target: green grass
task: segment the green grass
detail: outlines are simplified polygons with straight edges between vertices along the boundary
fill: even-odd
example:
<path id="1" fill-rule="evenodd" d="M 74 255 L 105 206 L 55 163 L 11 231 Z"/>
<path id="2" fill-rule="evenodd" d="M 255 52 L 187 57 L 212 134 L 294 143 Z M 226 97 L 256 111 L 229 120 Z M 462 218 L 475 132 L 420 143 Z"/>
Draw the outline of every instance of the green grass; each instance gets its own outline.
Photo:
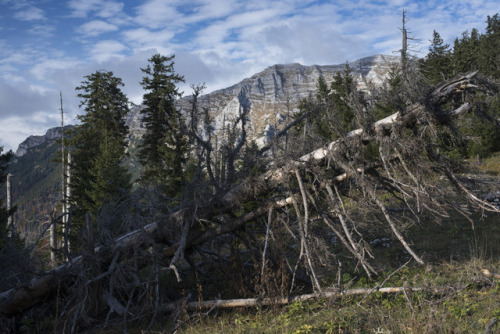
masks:
<path id="1" fill-rule="evenodd" d="M 475 164 L 480 172 L 487 174 L 496 175 L 500 175 L 500 152 L 497 152 L 490 156 L 490 157 L 482 159 L 481 161 L 473 163 L 474 164 Z"/>
<path id="2" fill-rule="evenodd" d="M 479 267 L 500 268 L 500 262 L 492 262 L 479 259 L 473 259 L 462 263 L 447 262 L 423 268 L 405 268 L 385 283 L 391 286 L 402 284 L 413 286 L 447 285 L 458 288 L 437 295 L 429 291 L 392 294 L 383 294 L 375 292 L 367 296 L 345 297 L 334 300 L 320 300 L 308 302 L 297 302 L 282 308 L 239 310 L 227 312 L 215 312 L 207 316 L 196 315 L 183 326 L 179 333 L 461 333 L 482 332 L 494 317 L 500 316 L 500 286 L 494 282 L 477 274 Z M 160 330 L 156 333 L 167 333 Z M 459 290 L 460 285 L 466 286 Z M 384 280 L 382 275 L 378 280 Z"/>

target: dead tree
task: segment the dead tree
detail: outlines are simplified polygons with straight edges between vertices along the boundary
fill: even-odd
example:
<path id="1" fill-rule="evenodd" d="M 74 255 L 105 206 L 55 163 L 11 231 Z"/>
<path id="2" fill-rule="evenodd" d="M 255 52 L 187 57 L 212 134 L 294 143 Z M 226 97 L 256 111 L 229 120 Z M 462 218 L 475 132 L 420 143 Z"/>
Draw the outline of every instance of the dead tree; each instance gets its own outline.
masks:
<path id="1" fill-rule="evenodd" d="M 321 268 L 331 266 L 331 254 L 325 237 L 331 233 L 369 276 L 377 273 L 370 263 L 370 248 L 366 240 L 366 232 L 374 224 L 385 226 L 419 264 L 424 260 L 414 251 L 401 230 L 401 226 L 409 222 L 418 223 L 422 215 L 446 215 L 446 210 L 462 210 L 456 200 L 460 194 L 473 205 L 498 212 L 497 208 L 477 197 L 455 174 L 445 158 L 437 152 L 433 136 L 436 126 L 452 124 L 453 120 L 473 108 L 472 99 L 446 110 L 456 94 L 479 89 L 496 93 L 495 89 L 473 73 L 447 82 L 429 90 L 406 108 L 372 124 L 368 124 L 291 161 L 267 164 L 267 170 L 254 175 L 231 177 L 233 186 L 208 186 L 217 178 L 210 176 L 203 180 L 208 185 L 202 190 L 213 196 L 197 196 L 195 201 L 186 199 L 180 207 L 157 220 L 122 236 L 110 243 L 92 248 L 90 258 L 99 270 L 93 276 L 66 282 L 65 291 L 87 288 L 98 282 L 106 292 L 103 303 L 110 312 L 124 316 L 150 308 L 155 310 L 160 303 L 159 271 L 161 267 L 173 269 L 179 281 L 190 270 L 195 273 L 207 271 L 217 262 L 237 263 L 243 256 L 254 270 L 251 275 L 256 278 L 267 273 L 272 264 L 291 279 L 286 283 L 288 292 L 297 278 L 309 282 L 318 293 L 322 291 Z M 0 293 L 0 315 L 9 316 L 19 314 L 54 295 L 65 275 L 76 276 L 85 268 L 85 257 L 80 256 L 14 289 Z M 210 168 L 211 143 L 199 136 L 194 138 L 205 150 L 203 168 Z M 151 268 L 151 276 L 141 282 L 135 273 L 141 268 Z M 69 298 L 67 309 L 78 310 L 83 300 Z M 235 163 L 242 146 L 238 140 L 233 147 L 231 163 Z M 362 155 L 369 144 L 373 155 L 371 161 Z M 439 184 L 428 182 L 442 176 L 446 178 Z M 298 246 L 288 250 L 283 239 Z M 196 261 L 209 262 L 206 269 Z M 224 247 L 224 251 L 218 251 L 217 247 Z M 75 311 L 75 319 L 81 314 Z"/>
<path id="2" fill-rule="evenodd" d="M 7 190 L 6 201 L 6 206 L 8 214 L 7 223 L 7 236 L 10 238 L 14 233 L 14 228 L 12 216 L 11 211 L 12 207 L 12 203 L 11 194 L 12 196 L 11 187 L 11 178 L 13 175 L 9 173 L 8 175 L 7 173 L 6 184 Z"/>

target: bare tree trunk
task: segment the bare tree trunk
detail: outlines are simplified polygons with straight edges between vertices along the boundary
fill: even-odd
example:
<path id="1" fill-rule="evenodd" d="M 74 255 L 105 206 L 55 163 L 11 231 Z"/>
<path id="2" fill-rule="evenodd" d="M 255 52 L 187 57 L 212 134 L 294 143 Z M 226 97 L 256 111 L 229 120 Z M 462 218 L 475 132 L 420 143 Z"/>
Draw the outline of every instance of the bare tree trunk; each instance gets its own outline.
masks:
<path id="1" fill-rule="evenodd" d="M 11 238 L 14 234 L 14 229 L 12 216 L 10 212 L 12 208 L 11 195 L 11 178 L 13 175 L 9 173 L 6 180 L 7 194 L 6 202 L 8 214 L 7 227 L 7 237 Z"/>
<path id="2" fill-rule="evenodd" d="M 66 257 L 66 259 L 70 251 L 69 232 L 70 234 L 70 208 L 69 199 L 71 196 L 71 166 L 70 168 L 71 160 L 71 154 L 68 150 L 67 157 L 66 172 L 65 195 L 65 199 L 63 203 L 63 207 L 64 209 L 62 218 L 63 226 L 63 247 Z"/>
<path id="3" fill-rule="evenodd" d="M 192 302 L 187 303 L 182 306 L 189 310 L 196 311 L 194 310 L 217 308 L 234 308 L 259 306 L 286 305 L 296 302 L 322 298 L 332 299 L 347 296 L 364 295 L 369 294 L 375 291 L 382 294 L 391 293 L 412 292 L 429 291 L 435 294 L 456 291 L 456 287 L 439 286 L 435 287 L 388 287 L 376 289 L 364 288 L 360 288 L 345 290 L 340 290 L 328 292 L 308 294 L 287 298 L 256 298 L 242 299 L 220 300 L 212 300 Z M 181 306 L 179 303 L 171 303 L 161 306 L 164 311 L 175 311 Z"/>
<path id="4" fill-rule="evenodd" d="M 56 260 L 57 240 L 57 224 L 55 219 L 51 219 L 49 233 L 49 238 L 50 254 L 51 264 L 54 265 L 56 264 Z"/>

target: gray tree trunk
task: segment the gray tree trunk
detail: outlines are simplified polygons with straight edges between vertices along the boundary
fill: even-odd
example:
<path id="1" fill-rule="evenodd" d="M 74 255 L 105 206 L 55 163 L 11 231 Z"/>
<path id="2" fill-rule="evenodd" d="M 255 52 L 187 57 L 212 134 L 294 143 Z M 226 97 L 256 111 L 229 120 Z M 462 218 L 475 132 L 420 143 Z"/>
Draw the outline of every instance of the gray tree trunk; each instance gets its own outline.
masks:
<path id="1" fill-rule="evenodd" d="M 11 208 L 12 210 L 11 195 L 11 178 L 12 174 L 8 173 L 6 182 L 7 190 L 7 197 L 6 202 L 8 212 L 7 231 L 9 239 L 13 234 L 14 228 L 12 220 L 12 216 L 10 213 Z"/>

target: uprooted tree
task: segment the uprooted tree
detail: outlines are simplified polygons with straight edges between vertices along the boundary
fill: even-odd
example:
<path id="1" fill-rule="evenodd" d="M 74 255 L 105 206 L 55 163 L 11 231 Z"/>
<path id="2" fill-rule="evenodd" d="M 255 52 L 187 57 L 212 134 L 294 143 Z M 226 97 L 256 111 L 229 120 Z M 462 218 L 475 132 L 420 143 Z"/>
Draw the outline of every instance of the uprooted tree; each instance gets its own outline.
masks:
<path id="1" fill-rule="evenodd" d="M 231 124 L 225 125 L 225 136 L 216 143 L 211 136 L 209 112 L 196 103 L 201 88 L 195 89 L 190 118 L 190 142 L 193 149 L 188 161 L 189 175 L 177 205 L 155 211 L 163 197 L 139 190 L 130 201 L 136 203 L 127 219 L 133 219 L 137 229 L 93 248 L 84 250 L 59 267 L 38 274 L 30 281 L 0 293 L 0 314 L 5 317 L 20 315 L 40 304 L 53 311 L 56 326 L 72 331 L 88 326 L 106 313 L 106 323 L 146 320 L 152 323 L 158 314 L 171 308 L 172 301 L 194 298 L 199 300 L 220 295 L 227 297 L 286 297 L 294 293 L 297 287 L 309 287 L 315 292 L 322 293 L 326 275 L 337 270 L 344 258 L 351 258 L 355 264 L 351 270 L 358 270 L 370 277 L 377 275 L 368 238 L 374 231 L 387 230 L 404 248 L 408 257 L 423 265 L 424 259 L 413 250 L 411 243 L 405 236 L 405 228 L 416 224 L 423 227 L 456 212 L 467 216 L 476 209 L 499 212 L 498 208 L 481 199 L 457 171 L 461 168 L 448 152 L 462 143 L 458 125 L 466 114 L 475 113 L 498 128 L 498 120 L 489 116 L 484 106 L 499 95 L 497 86 L 473 72 L 431 87 L 414 71 L 407 70 L 398 81 L 398 87 L 373 88 L 369 93 L 362 93 L 352 86 L 339 95 L 337 86 L 326 89 L 323 97 L 302 102 L 302 112 L 265 147 L 259 149 L 247 141 L 245 130 L 248 104 L 243 100 L 239 117 Z M 345 120 L 337 118 L 339 104 L 350 111 L 349 126 L 356 124 L 357 130 L 348 131 Z M 374 120 L 381 107 L 394 112 L 385 118 Z M 98 220 L 103 220 L 110 211 L 102 210 Z M 316 123 L 323 131 L 314 131 Z"/>

